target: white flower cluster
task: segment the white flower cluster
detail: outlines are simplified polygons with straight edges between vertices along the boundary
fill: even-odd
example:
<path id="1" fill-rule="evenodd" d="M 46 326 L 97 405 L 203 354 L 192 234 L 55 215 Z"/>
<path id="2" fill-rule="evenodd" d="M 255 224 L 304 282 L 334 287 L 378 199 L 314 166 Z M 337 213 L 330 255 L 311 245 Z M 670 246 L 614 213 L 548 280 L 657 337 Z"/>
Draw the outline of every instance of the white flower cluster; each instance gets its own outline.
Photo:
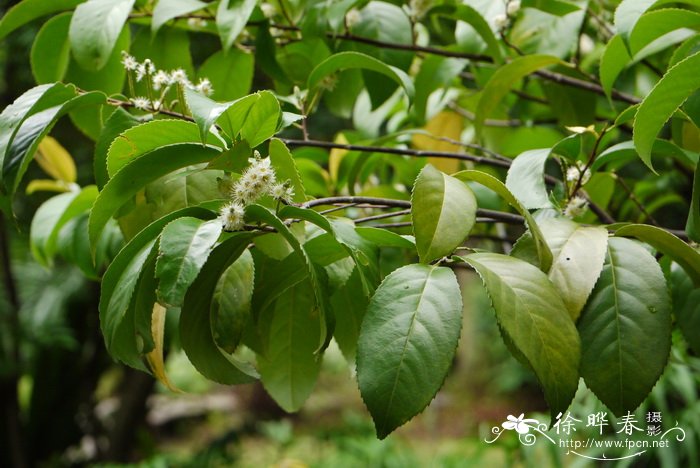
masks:
<path id="1" fill-rule="evenodd" d="M 251 164 L 242 174 L 240 178 L 234 183 L 231 189 L 231 202 L 227 204 L 221 209 L 220 218 L 226 231 L 236 231 L 244 228 L 244 215 L 246 206 L 255 202 L 260 198 L 266 195 L 270 195 L 275 199 L 287 203 L 291 203 L 294 196 L 294 192 L 288 181 L 283 183 L 279 183 L 269 157 L 262 158 L 259 152 L 255 150 L 254 157 L 249 160 Z"/>
<path id="2" fill-rule="evenodd" d="M 150 59 L 146 59 L 141 63 L 125 51 L 122 51 L 122 63 L 127 72 L 133 73 L 137 83 L 145 80 L 148 87 L 150 97 L 150 90 L 159 92 L 160 94 L 157 98 L 135 97 L 131 100 L 134 105 L 137 109 L 145 110 L 152 109 L 157 111 L 162 107 L 165 96 L 171 86 L 176 85 L 179 87 L 192 89 L 209 97 L 213 92 L 213 88 L 211 82 L 207 78 L 203 78 L 195 85 L 189 80 L 186 72 L 180 68 L 167 72 L 163 70 L 157 69 Z M 131 81 L 131 74 L 129 78 Z"/>
<path id="3" fill-rule="evenodd" d="M 576 164 L 569 167 L 566 172 L 566 181 L 574 183 L 580 179 L 581 179 L 581 185 L 585 185 L 589 181 L 591 176 L 591 172 L 589 168 L 587 168 L 585 164 L 580 161 L 577 161 Z"/>
<path id="4" fill-rule="evenodd" d="M 584 214 L 585 210 L 587 209 L 588 203 L 586 199 L 582 197 L 578 196 L 573 196 L 569 201 L 564 211 L 564 215 L 571 218 L 575 218 Z"/>

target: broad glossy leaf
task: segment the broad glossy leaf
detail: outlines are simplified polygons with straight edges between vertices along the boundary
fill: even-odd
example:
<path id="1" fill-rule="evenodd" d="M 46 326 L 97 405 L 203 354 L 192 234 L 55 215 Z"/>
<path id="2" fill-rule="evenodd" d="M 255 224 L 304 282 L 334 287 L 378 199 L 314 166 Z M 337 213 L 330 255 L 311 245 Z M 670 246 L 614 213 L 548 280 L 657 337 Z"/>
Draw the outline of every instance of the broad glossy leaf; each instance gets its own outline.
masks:
<path id="1" fill-rule="evenodd" d="M 200 271 L 222 231 L 222 222 L 218 219 L 207 221 L 189 217 L 184 217 L 171 222 L 164 228 L 160 239 L 158 260 L 156 266 L 156 276 L 159 280 L 158 291 L 158 297 L 160 302 L 171 307 L 181 307 L 186 292 Z"/>
<path id="2" fill-rule="evenodd" d="M 189 14 L 205 8 L 209 5 L 208 4 L 197 0 L 159 0 L 156 4 L 152 14 L 151 27 L 154 34 L 168 21 L 177 17 Z"/>
<path id="3" fill-rule="evenodd" d="M 335 319 L 334 337 L 346 359 L 351 362 L 355 360 L 357 348 L 357 344 L 360 332 L 362 321 L 367 309 L 369 298 L 362 291 L 363 286 L 358 267 L 355 267 L 352 271 L 350 276 L 344 284 L 331 296 L 330 300 Z"/>
<path id="4" fill-rule="evenodd" d="M 0 20 L 0 40 L 13 31 L 37 18 L 50 14 L 71 9 L 85 1 L 83 0 L 24 0 L 19 2 L 7 11 Z"/>
<path id="5" fill-rule="evenodd" d="M 288 180 L 294 190 L 294 194 L 293 201 L 298 203 L 306 201 L 305 190 L 299 173 L 296 167 L 295 160 L 289 150 L 283 142 L 275 138 L 270 141 L 269 150 L 269 156 L 276 173 L 278 182 L 284 182 Z"/>
<path id="6" fill-rule="evenodd" d="M 219 279 L 212 299 L 211 310 L 212 333 L 215 342 L 220 348 L 229 353 L 233 353 L 241 341 L 242 335 L 251 315 L 251 305 L 254 286 L 254 262 L 250 252 L 246 250 L 240 257 L 225 270 Z"/>
<path id="7" fill-rule="evenodd" d="M 257 0 L 221 0 L 217 9 L 216 18 L 216 23 L 223 47 L 226 52 L 233 44 L 245 27 L 251 14 L 257 3 Z"/>
<path id="8" fill-rule="evenodd" d="M 373 418 L 377 435 L 381 439 L 422 411 L 434 397 L 441 386 L 450 368 L 461 331 L 462 297 L 456 277 L 450 269 L 431 265 L 415 264 L 397 269 L 384 279 L 372 298 L 362 323 L 357 348 L 357 373 L 361 395 Z"/>
<path id="9" fill-rule="evenodd" d="M 616 230 L 615 235 L 623 237 L 634 237 L 650 245 L 670 258 L 683 268 L 692 280 L 696 287 L 700 287 L 700 253 L 691 247 L 676 236 L 665 230 L 654 226 L 639 224 L 630 224 L 622 227 Z"/>
<path id="10" fill-rule="evenodd" d="M 109 351 L 112 356 L 136 368 L 143 368 L 140 358 L 134 323 L 133 311 L 129 306 L 139 276 L 139 272 L 145 263 L 158 235 L 167 223 L 182 216 L 195 216 L 205 218 L 210 218 L 214 216 L 210 211 L 199 208 L 188 208 L 168 215 L 152 223 L 139 233 L 121 250 L 110 264 L 102 278 L 99 310 L 101 327 Z"/>
<path id="11" fill-rule="evenodd" d="M 195 144 L 199 143 L 199 132 L 197 127 L 194 123 L 181 120 L 171 120 L 167 119 L 147 122 L 127 130 L 114 139 L 107 154 L 107 170 L 110 177 L 114 176 L 120 169 L 130 162 L 151 151 L 171 145 L 187 143 Z M 212 134 L 208 133 L 206 144 L 212 147 L 222 147 L 222 142 Z"/>
<path id="12" fill-rule="evenodd" d="M 109 149 L 113 141 L 121 134 L 125 131 L 139 124 L 139 120 L 128 112 L 121 108 L 117 108 L 106 121 L 95 145 L 94 160 L 94 173 L 97 186 L 101 189 L 107 182 L 109 178 L 107 167 L 107 157 Z"/>
<path id="13" fill-rule="evenodd" d="M 473 27 L 486 44 L 489 55 L 499 64 L 502 62 L 502 55 L 499 44 L 490 26 L 486 20 L 477 10 L 466 4 L 459 4 L 454 7 L 454 12 L 449 15 L 454 19 L 463 21 Z"/>
<path id="14" fill-rule="evenodd" d="M 104 66 L 112 53 L 116 42 L 124 26 L 134 4 L 134 0 L 90 0 L 77 6 L 71 21 L 69 34 L 72 52 L 74 57 L 80 66 L 87 70 L 99 70 Z"/>
<path id="15" fill-rule="evenodd" d="M 98 196 L 92 209 L 89 222 L 90 243 L 94 252 L 95 243 L 108 220 L 132 197 L 146 185 L 164 175 L 184 167 L 209 161 L 218 153 L 214 150 L 200 145 L 179 144 L 152 151 L 124 166 L 104 187 Z"/>
<path id="16" fill-rule="evenodd" d="M 700 13 L 684 9 L 669 8 L 665 9 L 650 11 L 641 16 L 630 33 L 629 38 L 630 53 L 633 56 L 639 52 L 646 46 L 655 40 L 672 31 L 683 28 L 688 28 L 697 29 L 700 25 Z"/>
<path id="17" fill-rule="evenodd" d="M 444 256 L 449 255 L 466 239 L 473 226 L 476 219 L 476 200 L 470 188 L 462 182 L 439 171 L 428 164 L 421 172 L 416 180 L 412 195 L 411 213 L 418 254 L 422 263 L 429 263 Z"/>
<path id="18" fill-rule="evenodd" d="M 647 9 L 648 9 L 658 0 L 623 0 L 619 5 L 615 11 L 614 22 L 617 32 L 626 40 L 637 22 Z"/>
<path id="19" fill-rule="evenodd" d="M 654 257 L 640 244 L 629 239 L 611 238 L 608 243 L 607 259 L 601 275 L 581 316 L 578 326 L 581 339 L 581 374 L 589 388 L 618 416 L 639 406 L 649 393 L 666 366 L 671 344 L 671 305 L 663 274 Z"/>
<path id="20" fill-rule="evenodd" d="M 239 258 L 254 235 L 253 233 L 234 233 L 231 237 L 216 247 L 208 259 L 197 278 L 188 291 L 181 312 L 179 328 L 182 347 L 192 364 L 203 376 L 218 383 L 230 385 L 253 382 L 259 374 L 251 365 L 225 353 L 217 346 L 212 333 L 211 314 L 210 315 L 211 304 L 218 280 L 228 267 Z"/>
<path id="21" fill-rule="evenodd" d="M 547 276 L 534 266 L 515 258 L 493 253 L 477 253 L 461 258 L 478 271 L 486 287 L 500 327 L 515 347 L 527 361 L 535 373 L 543 389 L 553 420 L 558 413 L 566 411 L 578 389 L 580 352 L 580 341 L 575 325 L 557 291 Z"/>
<path id="22" fill-rule="evenodd" d="M 91 207 L 97 195 L 97 187 L 89 186 L 78 192 L 71 192 L 59 195 L 48 200 L 38 209 L 32 221 L 30 233 L 30 246 L 35 259 L 45 266 L 51 265 L 56 249 L 59 232 L 68 221 L 85 212 Z"/>
<path id="23" fill-rule="evenodd" d="M 15 192 L 31 161 L 39 143 L 50 131 L 60 117 L 71 111 L 81 107 L 98 105 L 105 102 L 106 96 L 99 92 L 92 92 L 75 96 L 69 96 L 75 91 L 70 87 L 66 87 L 62 92 L 50 97 L 47 92 L 40 101 L 33 107 L 28 116 L 24 119 L 9 143 L 3 162 L 2 173 L 3 184 L 11 194 Z"/>
<path id="24" fill-rule="evenodd" d="M 430 55 L 423 60 L 419 71 L 415 78 L 415 87 L 414 112 L 421 123 L 429 117 L 426 114 L 428 99 L 432 92 L 441 87 L 447 86 L 464 68 L 467 63 L 464 59 L 447 58 L 434 55 Z"/>
<path id="25" fill-rule="evenodd" d="M 610 98 L 613 87 L 618 76 L 631 60 L 631 58 L 623 39 L 620 35 L 615 35 L 607 44 L 600 60 L 600 65 L 599 72 L 601 84 L 608 98 Z"/>
<path id="26" fill-rule="evenodd" d="M 544 179 L 545 169 L 545 164 L 551 152 L 551 148 L 530 150 L 522 153 L 516 157 L 508 170 L 505 185 L 526 209 L 531 209 L 550 208 L 552 205 L 546 188 Z"/>
<path id="27" fill-rule="evenodd" d="M 510 91 L 513 86 L 522 78 L 542 68 L 556 64 L 561 63 L 560 59 L 552 56 L 544 55 L 527 55 L 515 59 L 498 69 L 491 77 L 484 88 L 479 99 L 475 113 L 476 117 L 474 123 L 477 134 L 480 134 L 486 118 L 492 115 L 502 100 Z"/>
<path id="28" fill-rule="evenodd" d="M 249 93 L 252 83 L 254 71 L 254 58 L 253 54 L 236 49 L 232 49 L 227 52 L 220 51 L 215 53 L 206 60 L 198 70 L 198 76 L 201 78 L 207 78 L 211 81 L 213 88 L 212 99 L 219 101 L 224 100 L 234 100 L 242 97 Z"/>
<path id="29" fill-rule="evenodd" d="M 37 83 L 52 83 L 63 80 L 67 70 L 70 58 L 70 44 L 68 41 L 67 33 L 71 15 L 67 14 L 54 17 L 47 21 L 38 32 L 33 43 L 30 55 L 30 59 L 33 75 Z"/>
<path id="30" fill-rule="evenodd" d="M 320 323 L 312 285 L 308 282 L 304 281 L 287 290 L 276 300 L 274 307 L 268 308 L 261 318 L 261 322 L 266 323 L 269 330 L 269 336 L 263 338 L 268 342 L 266 352 L 258 360 L 262 383 L 266 390 L 286 412 L 295 412 L 300 408 L 313 389 L 321 367 L 321 355 L 316 353 L 321 336 Z"/>
<path id="31" fill-rule="evenodd" d="M 262 91 L 258 93 L 259 97 L 253 105 L 246 117 L 244 122 L 240 130 L 241 137 L 247 141 L 251 148 L 254 148 L 275 134 L 280 116 L 280 106 L 276 97 L 269 91 Z"/>
<path id="32" fill-rule="evenodd" d="M 573 321 L 577 320 L 583 308 L 601 273 L 606 254 L 608 234 L 604 227 L 584 227 L 567 220 L 552 219 L 542 222 L 540 226 L 552 251 L 554 258 L 553 263 L 548 275 L 563 301 Z"/>
<path id="33" fill-rule="evenodd" d="M 667 71 L 641 103 L 636 114 L 633 130 L 633 139 L 641 160 L 654 171 L 651 160 L 651 153 L 654 142 L 658 134 L 666 122 L 691 94 L 700 87 L 700 79 L 696 73 L 700 63 L 700 51 L 681 61 Z"/>
<path id="34" fill-rule="evenodd" d="M 552 263 L 552 254 L 537 224 L 528 210 L 524 208 L 503 183 L 499 180 L 492 176 L 483 172 L 472 170 L 467 170 L 454 174 L 455 178 L 465 181 L 475 181 L 495 192 L 520 213 L 525 219 L 527 225 L 534 239 L 540 267 L 543 272 L 548 272 Z"/>
<path id="35" fill-rule="evenodd" d="M 386 76 L 402 86 L 408 97 L 412 100 L 414 93 L 414 87 L 412 82 L 406 73 L 395 67 L 386 64 L 374 58 L 364 54 L 356 52 L 341 52 L 331 56 L 315 67 L 309 76 L 307 85 L 310 90 L 319 87 L 325 78 L 335 73 L 348 69 L 360 69 L 373 71 Z"/>
<path id="36" fill-rule="evenodd" d="M 231 138 L 235 138 L 240 131 L 251 109 L 260 98 L 259 93 L 249 95 L 232 102 L 218 103 L 190 89 L 185 89 L 185 98 L 194 120 L 199 128 L 201 140 L 205 142 L 205 137 L 213 124 L 221 118 L 221 125 Z"/>
<path id="37" fill-rule="evenodd" d="M 402 236 L 390 231 L 382 229 L 370 227 L 357 227 L 356 232 L 369 241 L 381 247 L 392 247 L 410 249 L 415 249 L 415 240 L 409 236 Z"/>

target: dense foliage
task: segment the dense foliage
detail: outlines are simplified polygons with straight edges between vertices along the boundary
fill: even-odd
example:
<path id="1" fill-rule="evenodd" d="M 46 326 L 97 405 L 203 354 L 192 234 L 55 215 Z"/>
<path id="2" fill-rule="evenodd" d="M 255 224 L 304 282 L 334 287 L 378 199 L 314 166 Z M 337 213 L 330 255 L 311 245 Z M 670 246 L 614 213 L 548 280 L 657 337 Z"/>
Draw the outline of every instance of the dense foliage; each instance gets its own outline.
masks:
<path id="1" fill-rule="evenodd" d="M 151 373 L 170 387 L 163 357 L 171 347 L 181 347 L 199 372 L 212 381 L 231 385 L 261 380 L 268 393 L 287 411 L 298 411 L 314 388 L 324 351 L 333 338 L 356 368 L 359 389 L 381 439 L 425 409 L 443 384 L 460 338 L 463 299 L 454 269 L 472 268 L 484 281 L 503 339 L 514 356 L 535 373 L 554 418 L 568 409 L 581 379 L 616 416 L 635 409 L 644 401 L 668 363 L 673 329 L 679 328 L 691 349 L 700 353 L 698 301 L 685 300 L 700 288 L 700 179 L 697 162 L 700 149 L 699 2 L 549 0 L 392 2 L 388 1 L 222 0 L 23 0 L 0 20 L 0 39 L 29 22 L 48 15 L 31 47 L 31 68 L 37 83 L 0 114 L 0 199 L 7 218 L 21 192 L 55 191 L 33 216 L 30 248 L 38 261 L 50 267 L 60 256 L 100 283 L 100 324 L 108 352 L 121 363 Z M 69 144 L 47 136 L 63 115 L 94 142 L 94 185 L 79 186 Z M 51 178 L 23 180 L 34 160 Z M 192 37 L 201 45 L 190 51 Z"/>

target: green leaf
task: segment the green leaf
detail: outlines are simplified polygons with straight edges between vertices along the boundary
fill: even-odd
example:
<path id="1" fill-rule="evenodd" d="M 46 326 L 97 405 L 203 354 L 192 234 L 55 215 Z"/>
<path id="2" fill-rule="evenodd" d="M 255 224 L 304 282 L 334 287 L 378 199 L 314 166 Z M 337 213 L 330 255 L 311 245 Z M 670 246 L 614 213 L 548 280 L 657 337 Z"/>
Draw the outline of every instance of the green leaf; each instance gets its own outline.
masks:
<path id="1" fill-rule="evenodd" d="M 622 237 L 634 237 L 650 245 L 660 252 L 669 257 L 683 268 L 692 280 L 696 287 L 700 287 L 700 254 L 694 249 L 677 237 L 666 230 L 654 226 L 638 224 L 630 224 L 617 229 L 614 235 Z"/>
<path id="2" fill-rule="evenodd" d="M 114 139 L 107 154 L 107 170 L 110 177 L 114 176 L 119 170 L 132 161 L 154 150 L 172 145 L 189 143 L 197 144 L 199 140 L 199 132 L 197 127 L 194 123 L 181 120 L 171 120 L 167 119 L 147 122 L 127 130 Z M 209 132 L 206 142 L 211 148 L 221 148 L 222 142 Z"/>
<path id="3" fill-rule="evenodd" d="M 456 20 L 463 21 L 471 26 L 483 40 L 487 47 L 487 51 L 497 64 L 502 63 L 503 59 L 499 43 L 491 27 L 484 17 L 474 8 L 466 4 L 459 4 L 454 7 L 454 12 L 448 13 L 450 17 Z M 442 10 L 432 10 L 440 15 Z"/>
<path id="4" fill-rule="evenodd" d="M 610 100 L 613 87 L 618 76 L 631 60 L 631 58 L 623 39 L 620 35 L 615 35 L 606 45 L 602 56 L 600 60 L 600 65 L 599 72 L 601 84 L 607 96 Z"/>
<path id="5" fill-rule="evenodd" d="M 577 320 L 583 308 L 601 273 L 606 253 L 608 235 L 606 229 L 602 227 L 584 227 L 567 220 L 557 219 L 542 221 L 541 226 L 554 257 L 553 263 L 548 275 L 563 301 L 573 321 Z"/>
<path id="6" fill-rule="evenodd" d="M 615 11 L 614 20 L 615 27 L 618 33 L 622 37 L 626 40 L 640 17 L 644 14 L 644 12 L 657 2 L 657 0 L 623 0 Z"/>
<path id="7" fill-rule="evenodd" d="M 216 23 L 224 51 L 228 51 L 245 27 L 248 20 L 257 4 L 257 0 L 221 0 L 218 7 L 216 15 Z"/>
<path id="8" fill-rule="evenodd" d="M 98 192 L 96 186 L 89 186 L 78 192 L 71 192 L 59 195 L 48 200 L 38 209 L 32 221 L 30 233 L 30 244 L 33 255 L 42 265 L 47 266 L 52 265 L 52 259 L 56 251 L 58 236 L 61 229 L 68 221 L 85 212 L 91 207 Z"/>
<path id="9" fill-rule="evenodd" d="M 152 151 L 124 166 L 104 187 L 98 196 L 91 211 L 89 222 L 89 236 L 93 253 L 98 238 L 108 220 L 133 196 L 146 185 L 164 175 L 181 168 L 209 161 L 218 153 L 214 150 L 198 145 L 179 144 Z"/>
<path id="10" fill-rule="evenodd" d="M 241 137 L 247 141 L 251 148 L 255 148 L 275 134 L 280 116 L 280 106 L 276 97 L 269 91 L 263 91 L 259 93 L 259 97 L 248 113 L 240 130 Z"/>
<path id="11" fill-rule="evenodd" d="M 271 139 L 269 147 L 269 156 L 276 173 L 278 182 L 284 182 L 289 180 L 294 191 L 293 201 L 299 203 L 304 202 L 306 198 L 304 187 L 300 176 L 296 166 L 295 161 L 289 150 L 281 140 L 275 139 Z"/>
<path id="12" fill-rule="evenodd" d="M 422 411 L 431 401 L 441 386 L 450 368 L 460 335 L 462 319 L 462 297 L 456 277 L 449 268 L 416 264 L 405 266 L 394 271 L 384 279 L 372 298 L 362 323 L 357 349 L 357 374 L 361 395 L 373 418 L 378 438 L 383 439 L 394 430 Z"/>
<path id="13" fill-rule="evenodd" d="M 578 387 L 580 351 L 580 340 L 574 324 L 555 288 L 546 275 L 534 266 L 515 258 L 493 253 L 478 253 L 461 258 L 473 267 L 481 277 L 486 287 L 500 327 L 515 347 L 521 353 L 535 373 L 543 389 L 553 420 L 559 412 L 563 413 L 570 404 Z"/>
<path id="14" fill-rule="evenodd" d="M 241 341 L 244 329 L 250 318 L 252 297 L 254 286 L 254 263 L 250 253 L 247 249 L 242 255 L 223 272 L 217 284 L 211 304 L 211 321 L 214 340 L 219 347 L 229 353 L 233 353 Z"/>
<path id="15" fill-rule="evenodd" d="M 350 276 L 346 281 L 330 298 L 331 305 L 335 319 L 334 337 L 346 359 L 351 362 L 355 360 L 358 339 L 360 334 L 361 326 L 369 301 L 368 297 L 362 293 L 363 286 L 359 268 L 355 267 L 352 271 Z"/>
<path id="16" fill-rule="evenodd" d="M 380 247 L 391 247 L 415 250 L 415 241 L 409 236 L 402 236 L 388 230 L 370 227 L 357 227 L 356 232 L 369 241 Z"/>
<path id="17" fill-rule="evenodd" d="M 672 298 L 673 308 L 673 312 L 677 320 L 678 325 L 687 343 L 696 354 L 700 352 L 700 289 L 693 282 L 689 274 L 676 263 L 672 263 L 670 271 L 669 282 Z"/>
<path id="18" fill-rule="evenodd" d="M 546 273 L 550 269 L 552 262 L 552 254 L 544 238 L 540 229 L 530 213 L 520 203 L 507 188 L 504 184 L 494 177 L 483 172 L 471 170 L 465 170 L 452 175 L 456 178 L 465 181 L 475 181 L 495 192 L 520 213 L 524 217 L 531 234 L 534 238 L 540 269 Z"/>
<path id="19" fill-rule="evenodd" d="M 85 0 L 24 0 L 19 2 L 6 12 L 0 21 L 0 39 L 4 38 L 13 31 L 37 18 L 54 13 L 72 9 Z"/>
<path id="20" fill-rule="evenodd" d="M 37 83 L 41 84 L 62 81 L 67 71 L 70 58 L 70 45 L 67 39 L 68 26 L 70 22 L 71 14 L 64 14 L 52 18 L 44 24 L 35 37 L 30 54 L 30 60 L 32 69 L 32 73 Z"/>
<path id="21" fill-rule="evenodd" d="M 696 164 L 691 200 L 691 204 L 685 229 L 690 239 L 696 242 L 700 242 L 700 164 Z"/>
<path id="22" fill-rule="evenodd" d="M 234 233 L 230 238 L 216 247 L 212 252 L 197 278 L 187 292 L 181 313 L 179 327 L 181 345 L 192 364 L 204 377 L 222 384 L 231 385 L 253 382 L 258 376 L 257 371 L 249 364 L 243 362 L 225 353 L 217 346 L 212 333 L 211 314 L 211 306 L 218 280 L 228 267 L 236 261 L 246 249 L 254 233 Z"/>
<path id="23" fill-rule="evenodd" d="M 136 332 L 134 323 L 133 310 L 130 306 L 131 298 L 139 276 L 139 272 L 144 264 L 160 232 L 167 223 L 182 216 L 195 216 L 205 218 L 212 218 L 214 214 L 201 208 L 188 208 L 170 214 L 150 224 L 137 235 L 121 250 L 110 264 L 102 279 L 99 309 L 101 329 L 109 352 L 115 358 L 133 367 L 143 368 L 136 340 Z"/>
<path id="24" fill-rule="evenodd" d="M 633 139 L 640 157 L 645 164 L 653 171 L 651 156 L 652 149 L 655 139 L 666 122 L 692 93 L 700 87 L 700 78 L 698 78 L 697 70 L 700 65 L 700 51 L 681 61 L 667 71 L 665 75 L 660 79 L 639 106 L 636 115 L 633 128 Z"/>
<path id="25" fill-rule="evenodd" d="M 254 71 L 254 56 L 250 53 L 242 51 L 238 49 L 232 49 L 225 53 L 222 51 L 216 52 L 207 59 L 198 70 L 198 76 L 201 78 L 207 78 L 211 81 L 213 88 L 212 99 L 219 101 L 224 100 L 234 100 L 242 97 L 249 93 L 252 83 Z"/>
<path id="26" fill-rule="evenodd" d="M 430 165 L 426 165 L 416 180 L 412 195 L 411 213 L 417 249 L 421 263 L 429 263 L 444 256 L 450 255 L 456 247 L 462 244 L 469 234 L 476 220 L 476 199 L 470 188 L 462 182 L 439 171 Z"/>
<path id="27" fill-rule="evenodd" d="M 195 279 L 205 262 L 212 248 L 218 239 L 222 231 L 222 222 L 218 219 L 207 221 L 189 217 L 184 217 L 173 221 L 164 228 L 160 239 L 158 260 L 156 266 L 156 276 L 159 280 L 158 289 L 158 298 L 162 304 L 172 307 L 177 307 L 181 306 L 187 290 Z"/>
<path id="28" fill-rule="evenodd" d="M 86 70 L 99 70 L 106 64 L 108 59 L 112 54 L 115 44 L 124 26 L 134 4 L 134 0 L 90 0 L 77 6 L 71 21 L 69 35 L 73 55 L 80 66 Z"/>
<path id="29" fill-rule="evenodd" d="M 154 34 L 168 21 L 177 17 L 182 16 L 207 8 L 208 4 L 195 0 L 159 0 L 153 10 L 151 25 L 152 30 Z"/>
<path id="30" fill-rule="evenodd" d="M 700 24 L 700 13 L 695 12 L 684 9 L 672 9 L 664 9 L 647 12 L 641 16 L 630 33 L 629 38 L 630 54 L 634 56 L 650 43 L 664 35 L 672 31 L 683 28 L 688 28 L 697 29 Z"/>
<path id="31" fill-rule="evenodd" d="M 608 253 L 603 271 L 583 312 L 578 326 L 581 338 L 582 353 L 581 362 L 581 374 L 587 385 L 614 414 L 619 416 L 638 407 L 649 393 L 663 371 L 669 356 L 671 341 L 671 305 L 663 274 L 654 257 L 637 242 L 621 238 L 610 238 L 608 244 Z"/>
<path id="32" fill-rule="evenodd" d="M 423 60 L 419 71 L 415 78 L 415 88 L 414 111 L 421 124 L 425 121 L 427 117 L 426 113 L 429 96 L 438 88 L 447 86 L 464 68 L 467 64 L 466 60 L 430 55 Z"/>
<path id="33" fill-rule="evenodd" d="M 121 108 L 117 108 L 110 116 L 105 123 L 95 146 L 94 159 L 94 167 L 95 179 L 97 186 L 101 189 L 107 182 L 109 178 L 107 167 L 107 158 L 110 146 L 117 137 L 127 130 L 139 124 L 140 121 L 130 113 Z"/>
<path id="34" fill-rule="evenodd" d="M 484 88 L 479 99 L 475 113 L 476 117 L 474 123 L 477 135 L 481 133 L 484 123 L 487 117 L 491 116 L 505 96 L 509 93 L 510 89 L 522 78 L 542 68 L 556 64 L 562 64 L 561 60 L 553 56 L 541 55 L 527 55 L 515 59 L 498 69 L 491 77 Z"/>
<path id="35" fill-rule="evenodd" d="M 251 109 L 260 98 L 259 93 L 249 95 L 232 102 L 222 103 L 218 103 L 188 88 L 185 91 L 185 98 L 194 120 L 199 128 L 201 140 L 205 142 L 205 137 L 214 123 L 221 119 L 221 125 L 231 138 L 235 138 L 240 131 Z"/>
<path id="36" fill-rule="evenodd" d="M 265 337 L 268 344 L 265 354 L 259 357 L 259 365 L 263 386 L 278 404 L 287 412 L 295 412 L 301 407 L 312 391 L 321 368 L 321 357 L 316 352 L 321 333 L 311 283 L 302 282 L 289 289 L 277 299 L 273 307 L 266 310 L 260 322 L 269 324 L 269 336 Z"/>
<path id="37" fill-rule="evenodd" d="M 47 92 L 31 109 L 13 135 L 5 154 L 2 169 L 2 177 L 4 185 L 11 195 L 15 192 L 28 166 L 31 161 L 39 143 L 50 131 L 60 117 L 73 110 L 86 106 L 96 105 L 105 102 L 106 97 L 103 93 L 92 92 L 75 96 L 75 90 L 71 87 L 65 87 L 62 89 L 52 88 L 56 93 Z"/>
<path id="38" fill-rule="evenodd" d="M 552 204 L 549 198 L 545 184 L 544 178 L 545 172 L 545 164 L 551 152 L 550 148 L 544 149 L 536 149 L 523 152 L 514 159 L 508 171 L 505 184 L 510 191 L 520 202 L 527 209 L 532 209 L 551 208 Z"/>
<path id="39" fill-rule="evenodd" d="M 331 56 L 315 67 L 309 76 L 307 85 L 310 90 L 319 87 L 324 79 L 329 76 L 346 69 L 361 69 L 373 71 L 386 76 L 402 86 L 408 97 L 412 100 L 414 93 L 414 87 L 412 82 L 408 75 L 400 69 L 386 64 L 374 58 L 364 54 L 356 52 L 341 52 Z"/>

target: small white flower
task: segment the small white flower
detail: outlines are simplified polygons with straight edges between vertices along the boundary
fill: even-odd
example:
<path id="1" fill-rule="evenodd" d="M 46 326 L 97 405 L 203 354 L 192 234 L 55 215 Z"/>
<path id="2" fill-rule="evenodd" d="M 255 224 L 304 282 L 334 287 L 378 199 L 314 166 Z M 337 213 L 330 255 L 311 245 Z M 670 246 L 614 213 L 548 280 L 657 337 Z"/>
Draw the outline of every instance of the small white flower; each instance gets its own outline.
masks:
<path id="1" fill-rule="evenodd" d="M 195 90 L 200 93 L 204 94 L 205 96 L 209 96 L 213 94 L 213 88 L 211 83 L 209 79 L 203 77 L 195 87 Z"/>
<path id="2" fill-rule="evenodd" d="M 205 19 L 197 17 L 192 17 L 188 18 L 187 23 L 189 27 L 195 29 L 204 28 L 207 26 L 207 22 Z"/>
<path id="3" fill-rule="evenodd" d="M 277 14 L 277 10 L 275 6 L 273 4 L 266 2 L 265 2 L 260 5 L 261 10 L 263 14 L 266 18 L 272 18 Z"/>
<path id="4" fill-rule="evenodd" d="M 136 97 L 131 99 L 131 101 L 136 109 L 144 110 L 148 110 L 150 104 L 148 99 L 144 97 Z"/>
<path id="5" fill-rule="evenodd" d="M 507 27 L 509 23 L 509 18 L 504 14 L 500 14 L 495 16 L 493 20 L 495 25 L 498 30 L 501 30 Z"/>
<path id="6" fill-rule="evenodd" d="M 579 196 L 575 196 L 570 199 L 564 211 L 564 215 L 571 218 L 575 218 L 582 215 L 585 211 L 587 207 L 588 201 L 584 198 Z"/>
<path id="7" fill-rule="evenodd" d="M 158 70 L 155 74 L 152 79 L 153 89 L 157 91 L 164 87 L 167 87 L 170 83 L 170 77 L 166 72 L 162 70 Z"/>
<path id="8" fill-rule="evenodd" d="M 521 1 L 519 0 L 512 0 L 508 3 L 507 8 L 507 14 L 508 16 L 512 16 L 514 15 L 520 10 L 521 6 Z"/>
<path id="9" fill-rule="evenodd" d="M 179 68 L 170 72 L 170 84 L 179 84 L 185 86 L 191 85 L 186 73 L 183 69 Z"/>
<path id="10" fill-rule="evenodd" d="M 151 74 L 155 73 L 156 72 L 156 68 L 152 61 L 149 59 L 145 59 L 143 63 L 146 73 Z"/>
<path id="11" fill-rule="evenodd" d="M 270 187 L 270 194 L 274 199 L 283 201 L 286 203 L 291 203 L 294 196 L 294 192 L 293 188 L 289 186 L 290 185 L 287 182 L 275 184 Z"/>
<path id="12" fill-rule="evenodd" d="M 127 51 L 122 51 L 122 58 L 121 62 L 124 67 L 127 71 L 131 71 L 136 70 L 139 64 L 138 63 L 134 57 L 126 52 Z"/>
<path id="13" fill-rule="evenodd" d="M 137 64 L 137 66 L 135 70 L 136 74 L 136 81 L 139 82 L 145 77 L 147 72 L 146 67 L 144 64 Z"/>
<path id="14" fill-rule="evenodd" d="M 566 180 L 570 182 L 577 182 L 581 177 L 581 185 L 585 185 L 590 179 L 591 175 L 590 169 L 586 168 L 585 164 L 580 161 L 576 161 L 576 165 L 571 166 L 567 169 L 566 176 Z"/>
<path id="15" fill-rule="evenodd" d="M 220 217 L 225 231 L 236 231 L 241 230 L 244 226 L 244 222 L 245 210 L 244 206 L 236 202 L 232 202 L 221 208 Z"/>
<path id="16" fill-rule="evenodd" d="M 345 17 L 346 25 L 350 28 L 351 28 L 361 21 L 361 13 L 356 8 L 352 8 L 347 12 Z"/>
<path id="17" fill-rule="evenodd" d="M 586 55 L 591 53 L 595 49 L 595 44 L 591 37 L 586 34 L 581 34 L 579 41 L 579 50 L 581 54 Z"/>

